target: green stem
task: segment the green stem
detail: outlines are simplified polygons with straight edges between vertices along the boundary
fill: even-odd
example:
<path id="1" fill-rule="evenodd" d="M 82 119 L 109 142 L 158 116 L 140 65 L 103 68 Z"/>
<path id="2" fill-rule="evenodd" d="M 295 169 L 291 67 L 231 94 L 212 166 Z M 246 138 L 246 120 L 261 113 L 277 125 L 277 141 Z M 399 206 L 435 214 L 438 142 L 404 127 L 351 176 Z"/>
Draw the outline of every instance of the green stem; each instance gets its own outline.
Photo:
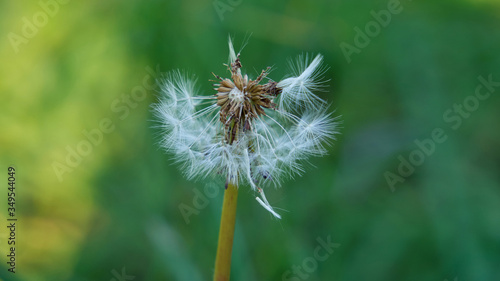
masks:
<path id="1" fill-rule="evenodd" d="M 231 261 L 231 257 L 234 233 L 235 225 L 238 190 L 237 185 L 229 183 L 224 193 L 223 206 L 222 210 L 218 244 L 215 266 L 214 281 L 229 281 L 230 277 Z"/>

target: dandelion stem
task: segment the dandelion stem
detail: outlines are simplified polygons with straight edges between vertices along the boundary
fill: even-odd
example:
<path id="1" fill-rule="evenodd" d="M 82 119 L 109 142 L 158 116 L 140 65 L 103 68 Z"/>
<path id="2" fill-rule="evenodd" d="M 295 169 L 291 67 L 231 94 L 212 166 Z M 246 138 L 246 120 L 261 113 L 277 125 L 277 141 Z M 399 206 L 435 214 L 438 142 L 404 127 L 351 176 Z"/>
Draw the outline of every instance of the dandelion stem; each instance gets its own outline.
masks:
<path id="1" fill-rule="evenodd" d="M 233 241 L 235 225 L 238 190 L 237 184 L 229 183 L 224 193 L 223 206 L 222 210 L 218 244 L 215 266 L 214 281 L 229 281 L 230 277 L 231 261 L 231 256 Z"/>

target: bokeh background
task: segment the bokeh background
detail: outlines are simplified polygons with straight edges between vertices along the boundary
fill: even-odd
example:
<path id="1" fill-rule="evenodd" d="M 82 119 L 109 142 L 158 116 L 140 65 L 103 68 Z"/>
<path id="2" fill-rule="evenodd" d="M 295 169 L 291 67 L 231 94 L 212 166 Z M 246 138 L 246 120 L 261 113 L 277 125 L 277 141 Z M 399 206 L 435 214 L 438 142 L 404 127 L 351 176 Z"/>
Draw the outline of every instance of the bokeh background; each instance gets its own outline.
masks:
<path id="1" fill-rule="evenodd" d="M 254 199 L 255 195 L 247 186 L 241 186 L 231 280 L 430 280 L 498 280 L 500 273 L 500 87 L 468 114 L 451 113 L 455 121 L 447 122 L 442 115 L 475 94 L 479 76 L 500 82 L 500 2 L 493 0 L 401 1 L 402 10 L 348 62 L 339 45 L 343 42 L 354 45 L 355 27 L 363 29 L 373 18 L 371 12 L 386 9 L 390 1 L 228 1 L 9 1 L 0 1 L 0 129 L 0 187 L 0 280 L 208 280 L 212 278 L 223 192 L 186 220 L 178 209 L 182 204 L 193 207 L 196 192 L 203 192 L 207 182 L 186 181 L 168 156 L 159 149 L 150 106 L 158 95 L 151 86 L 155 74 L 179 68 L 197 75 L 199 88 L 211 94 L 211 71 L 224 75 L 228 34 L 234 37 L 237 48 L 250 38 L 242 53 L 247 72 L 254 76 L 267 65 L 275 66 L 271 77 L 278 80 L 288 73 L 287 61 L 303 53 L 322 53 L 329 68 L 326 75 L 331 81 L 327 92 L 318 94 L 329 101 L 343 122 L 341 132 L 327 157 L 312 159 L 306 174 L 284 184 L 283 188 L 267 190 L 267 197 L 283 216 L 282 220 L 273 219 Z M 17 274 L 8 273 L 6 263 L 7 167 L 12 165 L 17 169 Z M 400 160 L 418 148 L 414 141 L 431 138 L 433 129 L 441 127 L 447 136 L 412 174 L 391 188 L 384 175 L 387 171 L 396 174 Z M 329 238 L 341 246 L 312 269 L 309 260 L 318 244 L 317 238 Z M 309 271 L 283 279 L 283 273 L 305 263 Z M 83 144 L 96 129 L 102 132 L 90 147 Z M 455 131 L 452 127 L 458 116 L 462 122 Z M 86 155 L 71 155 L 79 149 Z"/>

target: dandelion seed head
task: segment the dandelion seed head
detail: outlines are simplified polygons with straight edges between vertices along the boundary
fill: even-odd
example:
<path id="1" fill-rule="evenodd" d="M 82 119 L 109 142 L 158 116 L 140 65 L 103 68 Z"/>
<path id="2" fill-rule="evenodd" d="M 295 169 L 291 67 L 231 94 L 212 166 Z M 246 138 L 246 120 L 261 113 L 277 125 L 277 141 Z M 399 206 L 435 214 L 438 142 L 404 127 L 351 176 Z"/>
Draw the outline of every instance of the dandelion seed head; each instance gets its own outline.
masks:
<path id="1" fill-rule="evenodd" d="M 179 71 L 173 71 L 167 74 L 160 80 L 161 88 L 159 100 L 152 108 L 159 123 L 158 127 L 162 130 L 161 145 L 167 152 L 173 154 L 175 162 L 179 163 L 184 174 L 189 179 L 203 178 L 219 174 L 227 181 L 239 186 L 247 185 L 259 193 L 258 202 L 274 215 L 279 218 L 265 197 L 262 186 L 280 186 L 283 179 L 301 175 L 306 171 L 303 164 L 311 156 L 324 156 L 327 152 L 327 148 L 337 133 L 336 120 L 328 111 L 328 104 L 313 93 L 324 88 L 323 76 L 326 68 L 322 66 L 323 57 L 319 55 L 310 60 L 308 56 L 300 56 L 296 62 L 290 64 L 292 74 L 278 82 L 265 78 L 269 75 L 270 67 L 265 69 L 254 79 L 242 73 L 240 55 L 235 53 L 231 40 L 229 40 L 229 61 L 227 65 L 228 77 L 213 74 L 217 81 L 213 84 L 215 93 L 209 96 L 198 94 L 195 78 Z"/>

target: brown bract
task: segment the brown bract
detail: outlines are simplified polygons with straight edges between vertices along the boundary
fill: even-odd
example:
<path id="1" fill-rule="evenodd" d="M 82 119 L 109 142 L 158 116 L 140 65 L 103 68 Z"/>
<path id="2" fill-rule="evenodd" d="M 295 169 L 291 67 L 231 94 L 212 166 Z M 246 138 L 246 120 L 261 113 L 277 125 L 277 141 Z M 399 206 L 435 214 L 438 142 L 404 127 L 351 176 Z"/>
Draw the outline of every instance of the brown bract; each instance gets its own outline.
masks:
<path id="1" fill-rule="evenodd" d="M 220 120 L 224 126 L 225 138 L 228 143 L 231 144 L 238 139 L 238 134 L 252 129 L 253 120 L 261 115 L 266 115 L 264 108 L 275 109 L 276 105 L 272 100 L 281 93 L 282 89 L 278 87 L 276 82 L 271 81 L 263 85 L 259 84 L 269 73 L 270 67 L 262 71 L 260 75 L 254 80 L 250 80 L 246 74 L 243 77 L 240 69 L 242 66 L 238 55 L 237 59 L 228 68 L 231 73 L 231 79 L 227 78 L 224 79 L 217 75 L 213 74 L 221 82 L 214 84 L 217 95 L 217 105 L 220 106 Z"/>

